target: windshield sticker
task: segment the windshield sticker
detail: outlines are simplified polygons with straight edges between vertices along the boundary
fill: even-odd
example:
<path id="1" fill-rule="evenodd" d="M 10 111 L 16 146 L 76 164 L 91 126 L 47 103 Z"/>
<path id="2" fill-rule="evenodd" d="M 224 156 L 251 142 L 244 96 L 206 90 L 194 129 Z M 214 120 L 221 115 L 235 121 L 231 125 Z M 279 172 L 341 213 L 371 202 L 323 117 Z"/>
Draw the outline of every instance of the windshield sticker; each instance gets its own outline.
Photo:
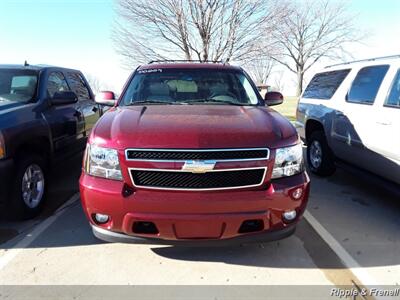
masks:
<path id="1" fill-rule="evenodd" d="M 139 74 L 150 73 L 154 73 L 158 72 L 161 73 L 162 71 L 162 69 L 146 69 L 142 70 L 139 70 L 138 72 Z"/>

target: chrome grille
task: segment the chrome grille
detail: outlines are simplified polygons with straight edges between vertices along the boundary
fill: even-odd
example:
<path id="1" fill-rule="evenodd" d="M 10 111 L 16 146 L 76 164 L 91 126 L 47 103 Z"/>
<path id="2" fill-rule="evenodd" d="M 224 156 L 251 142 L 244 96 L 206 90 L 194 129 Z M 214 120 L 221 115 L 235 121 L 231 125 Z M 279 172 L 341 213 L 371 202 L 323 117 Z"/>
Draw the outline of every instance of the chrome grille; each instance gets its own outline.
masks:
<path id="1" fill-rule="evenodd" d="M 269 158 L 269 149 L 265 148 L 250 148 L 248 149 L 198 149 L 194 150 L 188 149 L 130 149 L 126 150 L 126 159 L 133 161 L 180 161 L 178 162 L 189 160 L 204 160 L 225 161 L 242 161 L 261 160 L 265 160 Z"/>
<path id="2" fill-rule="evenodd" d="M 164 170 L 142 169 L 130 169 L 130 172 L 134 185 L 138 187 L 142 187 L 159 189 L 188 190 L 207 190 L 230 189 L 258 186 L 263 183 L 266 170 L 266 168 L 242 168 L 244 169 L 226 170 L 215 170 L 206 173 L 200 174 L 185 172 L 178 170 Z"/>

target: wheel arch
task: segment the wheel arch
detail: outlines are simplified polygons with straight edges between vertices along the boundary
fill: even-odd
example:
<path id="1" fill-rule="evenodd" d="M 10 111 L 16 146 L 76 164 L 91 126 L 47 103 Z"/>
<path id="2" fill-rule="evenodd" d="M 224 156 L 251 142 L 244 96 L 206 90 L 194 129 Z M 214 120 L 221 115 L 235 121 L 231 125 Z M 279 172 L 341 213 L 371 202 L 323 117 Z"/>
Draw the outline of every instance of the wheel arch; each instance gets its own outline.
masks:
<path id="1" fill-rule="evenodd" d="M 43 136 L 36 136 L 38 137 L 33 137 L 23 141 L 17 146 L 15 147 L 14 152 L 15 157 L 17 157 L 23 154 L 34 154 L 39 155 L 45 159 L 48 162 L 51 157 L 51 145 L 50 141 L 47 137 Z"/>
<path id="2" fill-rule="evenodd" d="M 308 119 L 305 126 L 305 139 L 307 144 L 308 144 L 311 134 L 316 131 L 321 131 L 325 133 L 324 127 L 321 121 L 314 119 Z"/>

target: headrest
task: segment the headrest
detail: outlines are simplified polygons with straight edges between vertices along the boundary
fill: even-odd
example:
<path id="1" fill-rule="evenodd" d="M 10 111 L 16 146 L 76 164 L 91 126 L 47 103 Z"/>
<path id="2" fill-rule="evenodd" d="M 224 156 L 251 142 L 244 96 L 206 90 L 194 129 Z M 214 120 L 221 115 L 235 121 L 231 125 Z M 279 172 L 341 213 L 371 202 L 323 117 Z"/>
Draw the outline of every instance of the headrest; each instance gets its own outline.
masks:
<path id="1" fill-rule="evenodd" d="M 221 83 L 217 83 L 210 86 L 210 91 L 215 94 L 227 94 L 225 93 L 229 91 L 229 88 L 227 84 Z"/>
<path id="2" fill-rule="evenodd" d="M 150 94 L 160 96 L 166 96 L 170 94 L 170 90 L 168 85 L 164 83 L 151 83 L 149 86 L 149 90 Z"/>

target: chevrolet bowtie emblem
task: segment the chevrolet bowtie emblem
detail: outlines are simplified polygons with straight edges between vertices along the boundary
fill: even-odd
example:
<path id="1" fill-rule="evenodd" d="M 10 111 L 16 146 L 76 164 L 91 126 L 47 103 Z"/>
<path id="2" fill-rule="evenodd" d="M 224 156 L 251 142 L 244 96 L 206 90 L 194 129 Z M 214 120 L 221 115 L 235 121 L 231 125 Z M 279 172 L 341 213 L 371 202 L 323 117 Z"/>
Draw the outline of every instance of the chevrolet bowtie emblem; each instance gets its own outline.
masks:
<path id="1" fill-rule="evenodd" d="M 191 161 L 186 161 L 182 168 L 182 171 L 185 171 L 193 173 L 205 173 L 213 170 L 216 163 L 216 161 L 208 160 L 203 161 L 193 160 L 189 160 Z"/>

